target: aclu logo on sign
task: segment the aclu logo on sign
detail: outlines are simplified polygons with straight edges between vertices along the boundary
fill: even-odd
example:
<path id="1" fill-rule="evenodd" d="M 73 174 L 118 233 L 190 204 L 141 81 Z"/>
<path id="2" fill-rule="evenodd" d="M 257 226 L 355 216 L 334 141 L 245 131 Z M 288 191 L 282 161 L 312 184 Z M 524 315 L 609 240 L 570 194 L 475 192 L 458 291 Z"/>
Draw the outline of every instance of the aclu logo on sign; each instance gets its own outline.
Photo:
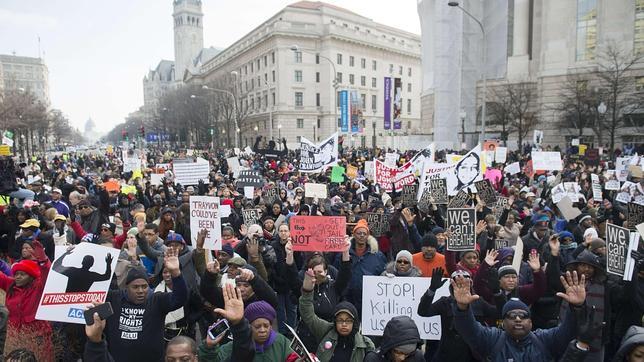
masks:
<path id="1" fill-rule="evenodd" d="M 75 318 L 82 319 L 84 318 L 84 313 L 83 309 L 74 308 L 70 308 L 67 316 L 71 318 Z"/>

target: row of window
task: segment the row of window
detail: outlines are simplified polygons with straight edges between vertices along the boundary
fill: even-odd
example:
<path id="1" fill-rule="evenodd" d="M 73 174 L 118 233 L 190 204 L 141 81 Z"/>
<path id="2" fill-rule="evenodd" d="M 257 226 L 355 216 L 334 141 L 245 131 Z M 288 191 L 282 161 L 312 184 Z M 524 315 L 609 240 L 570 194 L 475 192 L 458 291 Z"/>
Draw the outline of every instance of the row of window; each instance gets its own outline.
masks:
<path id="1" fill-rule="evenodd" d="M 294 54 L 294 59 L 295 63 L 302 63 L 302 52 L 297 50 Z M 336 53 L 336 65 L 343 65 L 343 53 Z M 367 63 L 367 58 L 360 58 L 360 66 L 362 69 L 366 69 Z M 378 66 L 377 60 L 371 60 L 371 67 L 372 71 L 376 71 Z M 355 56 L 349 56 L 349 67 L 355 67 Z M 399 75 L 403 75 L 404 67 L 400 64 L 397 71 Z M 389 73 L 393 74 L 395 70 L 394 64 L 389 64 Z M 315 63 L 320 65 L 320 55 L 316 53 L 315 58 Z M 407 71 L 407 76 L 412 77 L 412 68 L 408 66 Z"/>
<path id="2" fill-rule="evenodd" d="M 294 82 L 303 82 L 303 70 L 295 70 L 294 75 Z M 337 72 L 336 79 L 339 85 L 343 82 L 343 72 Z M 349 74 L 349 85 L 355 85 L 355 74 Z M 371 88 L 377 88 L 377 78 L 372 76 L 371 81 Z M 366 87 L 366 76 L 360 76 L 360 86 Z M 320 83 L 320 72 L 316 72 L 315 81 L 316 83 Z M 412 83 L 407 83 L 407 92 L 412 92 Z"/>
<path id="3" fill-rule="evenodd" d="M 299 91 L 295 93 L 295 107 L 304 107 L 304 93 Z M 371 95 L 371 110 L 375 112 L 378 108 L 378 99 L 377 95 Z M 363 93 L 360 94 L 361 104 L 361 108 L 366 111 L 367 107 L 367 95 Z M 407 113 L 411 115 L 412 109 L 412 99 L 407 99 Z M 315 100 L 316 98 L 316 106 L 319 107 L 321 106 L 320 93 L 316 93 Z M 340 103 L 340 92 L 337 92 L 336 99 L 336 107 L 339 107 Z"/>
<path id="4" fill-rule="evenodd" d="M 257 71 L 258 73 L 262 68 L 262 63 L 264 68 L 268 67 L 269 57 L 270 57 L 271 66 L 275 64 L 275 52 L 271 52 L 270 54 L 266 54 L 257 58 L 257 59 L 251 61 L 239 69 L 239 75 L 249 75 L 249 69 L 251 74 Z"/>

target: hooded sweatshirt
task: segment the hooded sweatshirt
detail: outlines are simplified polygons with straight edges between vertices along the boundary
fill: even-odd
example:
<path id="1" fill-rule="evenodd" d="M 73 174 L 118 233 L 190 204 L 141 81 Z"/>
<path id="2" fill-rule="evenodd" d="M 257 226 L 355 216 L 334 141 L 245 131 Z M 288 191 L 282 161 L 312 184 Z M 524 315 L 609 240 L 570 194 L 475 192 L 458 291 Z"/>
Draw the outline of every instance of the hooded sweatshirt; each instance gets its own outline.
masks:
<path id="1" fill-rule="evenodd" d="M 389 354 L 394 349 L 401 346 L 411 344 L 416 344 L 417 349 L 410 354 L 405 361 L 416 361 L 420 362 L 425 360 L 422 352 L 419 348 L 422 344 L 416 323 L 409 316 L 398 316 L 391 319 L 384 328 L 381 347 L 378 350 L 369 352 L 365 358 L 364 362 L 383 362 L 388 361 Z"/>

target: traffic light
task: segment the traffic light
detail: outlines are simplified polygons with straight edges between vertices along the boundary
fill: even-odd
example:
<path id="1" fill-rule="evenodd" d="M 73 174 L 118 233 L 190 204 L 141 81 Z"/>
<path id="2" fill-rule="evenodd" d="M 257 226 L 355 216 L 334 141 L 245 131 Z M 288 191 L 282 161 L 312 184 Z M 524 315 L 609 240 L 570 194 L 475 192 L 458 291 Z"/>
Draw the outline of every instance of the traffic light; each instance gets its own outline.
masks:
<path id="1" fill-rule="evenodd" d="M 126 140 L 127 138 L 127 132 L 126 130 L 122 130 L 122 140 Z"/>
<path id="2" fill-rule="evenodd" d="M 145 130 L 143 124 L 140 128 L 140 136 L 141 138 L 145 138 Z"/>

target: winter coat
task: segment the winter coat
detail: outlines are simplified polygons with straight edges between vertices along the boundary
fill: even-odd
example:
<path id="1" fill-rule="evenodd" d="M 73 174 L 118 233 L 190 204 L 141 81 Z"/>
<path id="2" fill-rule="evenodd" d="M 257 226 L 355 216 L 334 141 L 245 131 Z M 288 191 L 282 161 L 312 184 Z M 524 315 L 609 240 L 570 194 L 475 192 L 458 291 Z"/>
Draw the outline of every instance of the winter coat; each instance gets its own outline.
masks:
<path id="1" fill-rule="evenodd" d="M 233 337 L 233 341 L 219 346 L 208 347 L 205 342 L 199 346 L 198 356 L 200 361 L 206 362 L 233 361 L 263 361 L 267 359 L 256 359 L 256 354 L 248 321 L 244 318 L 237 325 L 230 325 L 230 331 Z M 258 356 L 266 357 L 269 353 L 283 348 L 277 348 L 273 351 L 273 346 L 277 343 L 282 341 L 278 338 L 268 350 Z"/>
<path id="2" fill-rule="evenodd" d="M 286 263 L 286 254 L 285 247 L 278 238 L 277 240 L 273 241 L 272 246 L 276 256 L 276 263 L 271 277 L 270 286 L 279 294 L 285 294 L 292 289 L 293 284 L 289 283 L 289 267 Z M 295 251 L 294 256 L 295 265 L 302 265 L 303 263 L 302 253 Z M 297 275 L 297 270 L 295 270 L 295 275 Z"/>
<path id="3" fill-rule="evenodd" d="M 462 312 L 455 304 L 453 308 L 455 329 L 472 350 L 476 351 L 483 357 L 495 362 L 504 362 L 509 360 L 531 362 L 556 360 L 565 352 L 568 342 L 574 338 L 576 322 L 573 310 L 566 314 L 566 317 L 559 326 L 544 330 L 539 329 L 531 332 L 525 337 L 519 341 L 514 341 L 504 330 L 494 327 L 484 327 L 475 320 L 472 308 Z"/>
<path id="4" fill-rule="evenodd" d="M 520 285 L 510 293 L 510 296 L 516 296 L 529 306 L 540 298 L 546 292 L 546 278 L 543 270 L 533 272 L 533 283 L 524 285 Z M 489 265 L 483 261 L 474 280 L 474 290 L 485 300 L 489 303 L 495 304 L 495 298 L 499 291 L 491 291 L 488 285 L 488 277 L 497 277 L 496 274 L 491 275 Z M 506 293 L 501 293 L 505 295 Z"/>
<path id="5" fill-rule="evenodd" d="M 621 345 L 614 358 L 613 361 L 618 362 L 627 361 L 627 356 L 635 347 L 639 345 L 644 344 L 644 327 L 638 326 L 631 326 L 627 331 L 622 340 Z"/>
<path id="6" fill-rule="evenodd" d="M 416 343 L 417 349 L 407 356 L 405 361 L 410 362 L 425 362 L 423 353 L 420 349 L 423 342 L 420 338 L 417 326 L 413 320 L 407 316 L 399 316 L 391 319 L 387 324 L 383 332 L 382 343 L 378 350 L 368 352 L 364 360 L 366 362 L 388 362 L 388 353 L 397 347 L 404 345 Z"/>
<path id="7" fill-rule="evenodd" d="M 299 301 L 301 317 L 304 321 L 318 342 L 318 346 L 316 356 L 323 362 L 329 361 L 332 357 L 339 337 L 335 327 L 335 323 L 324 320 L 315 315 L 313 304 L 313 293 L 303 291 Z M 354 334 L 354 348 L 349 362 L 362 362 L 368 352 L 376 349 L 373 343 L 368 337 L 364 336 L 358 331 Z M 359 329 L 359 318 L 354 319 L 354 330 Z M 327 349 L 325 346 L 326 342 L 330 342 L 332 347 Z"/>
<path id="8" fill-rule="evenodd" d="M 354 238 L 351 238 L 351 245 L 350 252 L 352 267 L 351 281 L 349 285 L 348 296 L 349 301 L 360 310 L 362 305 L 362 298 L 363 276 L 377 276 L 381 275 L 385 268 L 387 262 L 384 254 L 378 251 L 377 240 L 370 235 L 367 242 L 367 250 L 364 255 L 358 256 L 355 252 L 355 243 Z M 340 263 L 336 262 L 336 267 L 339 267 Z M 338 261 L 341 259 L 337 257 Z"/>
<path id="9" fill-rule="evenodd" d="M 391 261 L 386 265 L 385 269 L 386 270 L 382 272 L 381 276 L 385 276 L 392 275 L 396 277 L 420 277 L 423 275 L 422 274 L 419 268 L 415 266 L 412 266 L 408 275 L 400 275 L 398 271 L 395 268 L 395 261 Z"/>

